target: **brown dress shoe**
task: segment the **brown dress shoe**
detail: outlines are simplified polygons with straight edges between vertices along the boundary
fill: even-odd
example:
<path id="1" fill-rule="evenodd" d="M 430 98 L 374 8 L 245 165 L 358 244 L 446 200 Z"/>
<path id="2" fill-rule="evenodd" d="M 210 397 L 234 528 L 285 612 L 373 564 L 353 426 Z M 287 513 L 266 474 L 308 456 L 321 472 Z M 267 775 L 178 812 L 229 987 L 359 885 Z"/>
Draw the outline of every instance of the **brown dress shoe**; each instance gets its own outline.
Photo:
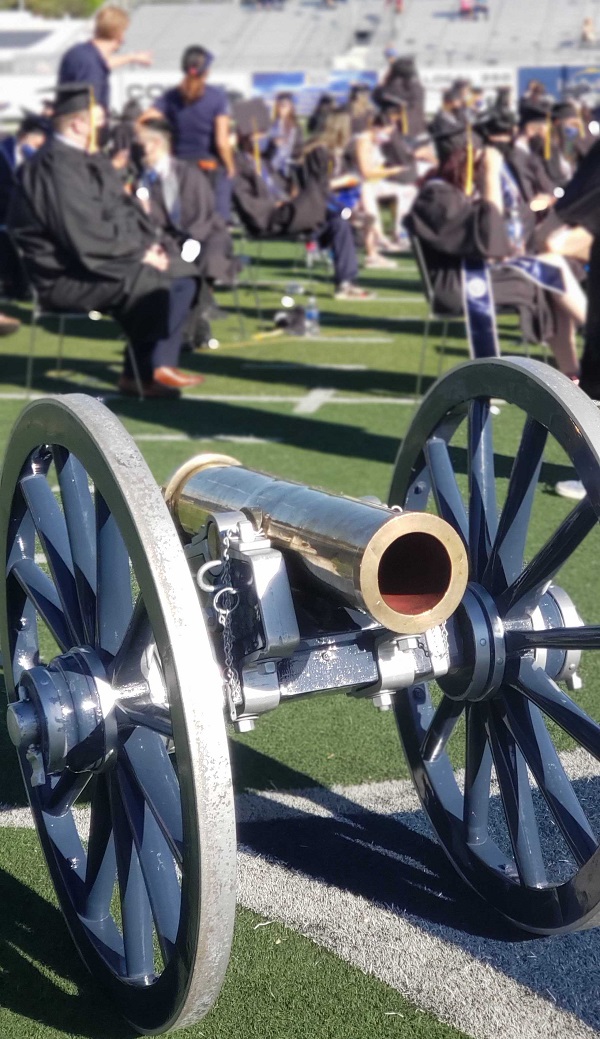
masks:
<path id="1" fill-rule="evenodd" d="M 0 336 L 6 336 L 14 333 L 20 328 L 21 324 L 20 320 L 0 312 Z"/>
<path id="2" fill-rule="evenodd" d="M 200 375 L 195 375 L 187 374 L 179 369 L 171 367 L 163 366 L 154 370 L 153 375 L 153 379 L 155 383 L 159 383 L 164 386 L 180 389 L 198 385 L 204 382 L 204 377 Z"/>
<path id="3" fill-rule="evenodd" d="M 142 396 L 145 398 L 154 398 L 177 399 L 180 395 L 180 391 L 175 388 L 166 386 L 157 382 L 154 381 L 142 383 Z M 137 382 L 132 377 L 121 376 L 118 383 L 119 390 L 123 395 L 140 398 L 139 390 Z"/>

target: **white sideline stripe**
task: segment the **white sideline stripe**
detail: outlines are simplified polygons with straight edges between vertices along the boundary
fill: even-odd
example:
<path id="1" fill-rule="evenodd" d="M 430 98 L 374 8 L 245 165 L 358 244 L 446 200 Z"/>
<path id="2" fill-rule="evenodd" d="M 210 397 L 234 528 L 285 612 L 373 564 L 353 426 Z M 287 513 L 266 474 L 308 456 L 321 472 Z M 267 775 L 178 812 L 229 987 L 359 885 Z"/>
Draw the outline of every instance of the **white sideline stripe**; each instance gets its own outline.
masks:
<path id="1" fill-rule="evenodd" d="M 239 403 L 283 403 L 294 404 L 305 398 L 293 395 L 261 395 L 257 394 L 243 395 L 204 395 L 186 399 L 186 403 L 220 402 L 234 404 Z M 415 404 L 415 398 L 389 397 L 349 397 L 337 396 L 328 403 L 340 404 L 375 405 Z M 0 400 L 28 400 L 33 399 L 27 394 L 6 394 L 0 393 Z M 103 400 L 121 399 L 115 394 L 105 393 Z M 36 394 L 36 399 L 48 395 Z"/>
<path id="2" fill-rule="evenodd" d="M 336 391 L 333 389 L 319 388 L 315 388 L 299 401 L 293 410 L 293 414 L 312 414 L 318 411 L 322 405 L 330 402 L 334 396 Z"/>
<path id="3" fill-rule="evenodd" d="M 271 370 L 296 370 L 317 369 L 343 371 L 366 371 L 368 366 L 360 364 L 316 364 L 309 362 L 302 363 L 298 362 L 246 362 L 241 365 L 242 369 Z"/>
<path id="4" fill-rule="evenodd" d="M 529 942 L 507 942 L 503 959 L 518 958 L 518 981 L 486 960 L 486 939 L 461 932 L 462 944 L 453 939 L 452 931 L 442 924 L 411 920 L 409 916 L 293 870 L 240 846 L 238 858 L 238 901 L 270 921 L 276 919 L 365 972 L 385 982 L 422 1010 L 426 1010 L 476 1039 L 543 1039 L 555 1035 L 563 1039 L 597 1039 L 598 1033 L 574 1014 L 554 1003 L 556 987 L 577 976 L 579 990 L 589 993 L 589 1007 L 597 989 L 600 935 L 599 929 Z M 355 830 L 356 837 L 344 835 L 347 840 L 363 844 L 357 806 L 382 815 L 394 815 L 416 832 L 430 832 L 411 782 L 404 780 L 324 789 L 318 788 L 286 792 L 275 790 L 251 792 L 235 797 L 238 822 L 262 822 L 308 814 L 336 819 Z M 561 755 L 562 762 L 572 779 L 594 776 L 587 755 L 579 751 Z M 0 806 L 0 827 L 33 828 L 29 809 Z M 83 825 L 90 815 L 86 806 L 75 810 Z M 376 845 L 375 849 L 395 859 L 395 852 Z M 473 895 L 474 910 L 484 907 Z"/>
<path id="5" fill-rule="evenodd" d="M 221 434 L 216 434 L 212 436 L 198 437 L 182 434 L 141 434 L 134 436 L 134 440 L 138 442 L 178 442 L 201 443 L 218 441 L 242 444 L 264 444 L 281 443 L 281 438 L 262 438 L 251 435 Z"/>

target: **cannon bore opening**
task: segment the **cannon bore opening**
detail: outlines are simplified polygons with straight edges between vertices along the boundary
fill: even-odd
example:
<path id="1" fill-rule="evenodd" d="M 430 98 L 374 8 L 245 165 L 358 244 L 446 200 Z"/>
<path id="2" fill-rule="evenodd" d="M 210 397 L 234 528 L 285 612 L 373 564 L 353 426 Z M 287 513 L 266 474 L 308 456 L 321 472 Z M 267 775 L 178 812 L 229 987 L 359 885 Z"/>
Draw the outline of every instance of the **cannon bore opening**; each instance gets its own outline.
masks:
<path id="1" fill-rule="evenodd" d="M 438 538 L 427 532 L 418 531 L 408 533 L 398 538 L 383 552 L 378 569 L 378 582 L 383 602 L 397 614 L 413 617 L 429 612 L 439 606 L 449 589 L 453 574 L 452 562 L 446 548 Z"/>

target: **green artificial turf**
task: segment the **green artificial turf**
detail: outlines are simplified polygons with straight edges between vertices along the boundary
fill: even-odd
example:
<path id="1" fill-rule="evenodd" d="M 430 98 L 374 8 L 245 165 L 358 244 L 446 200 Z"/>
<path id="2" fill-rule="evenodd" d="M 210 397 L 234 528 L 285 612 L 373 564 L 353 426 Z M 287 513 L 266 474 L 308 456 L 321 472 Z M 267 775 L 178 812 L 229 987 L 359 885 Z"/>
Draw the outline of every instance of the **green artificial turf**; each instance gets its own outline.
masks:
<path id="1" fill-rule="evenodd" d="M 266 922 L 247 910 L 238 910 L 232 955 L 222 994 L 209 1017 L 178 1034 L 194 1039 L 264 1039 L 268 1036 L 289 1039 L 394 1039 L 460 1039 L 462 1033 L 437 1021 L 433 1015 L 415 1010 L 393 989 L 341 961 L 338 957 L 276 922 Z M 46 873 L 35 833 L 15 829 L 0 842 L 0 1025 L 1 1039 L 130 1039 L 135 1033 L 114 1012 L 81 964 L 67 932 Z"/>
<path id="2" fill-rule="evenodd" d="M 219 303 L 231 309 L 230 317 L 214 325 L 221 349 L 183 357 L 183 366 L 205 373 L 206 381 L 179 401 L 136 401 L 114 395 L 122 350 L 111 322 L 78 322 L 69 328 L 61 371 L 56 364 L 57 339 L 50 323 L 37 334 L 33 393 L 86 392 L 102 397 L 134 437 L 159 484 L 193 454 L 209 449 L 234 455 L 246 465 L 342 493 L 386 498 L 397 448 L 408 427 L 421 356 L 424 304 L 413 262 L 403 256 L 398 272 L 368 272 L 360 279 L 382 298 L 367 304 L 343 304 L 332 300 L 330 276 L 318 268 L 314 280 L 325 341 L 286 337 L 252 339 L 269 331 L 284 291 L 304 300 L 293 284 L 306 278 L 299 249 L 289 245 L 265 247 L 260 276 L 282 283 L 260 288 L 261 318 L 257 316 L 250 286 L 239 292 L 245 327 L 242 339 L 231 294 L 220 294 Z M 210 1017 L 188 1032 L 189 1036 L 291 1039 L 354 1039 L 458 1036 L 430 1016 L 411 1009 L 398 994 L 277 924 L 257 928 L 258 918 L 243 910 L 239 913 L 233 957 L 221 999 Z M 113 1015 L 80 966 L 55 905 L 33 834 L 4 830 L 0 844 L 0 904 L 4 909 L 0 931 L 0 1036 L 15 1039 L 124 1039 L 132 1033 Z M 394 720 L 368 703 L 339 694 L 288 704 L 261 719 L 254 733 L 232 737 L 232 763 L 236 788 L 281 789 L 383 780 L 407 776 Z M 0 393 L 22 399 L 0 399 L 0 458 L 13 423 L 23 406 L 25 369 L 29 346 L 28 307 L 18 306 L 25 325 L 17 335 L 0 341 Z M 529 558 L 573 507 L 551 493 L 555 481 L 573 475 L 564 455 L 556 448 L 549 450 L 533 512 Z M 574 557 L 560 578 L 588 622 L 598 620 L 598 531 Z M 433 382 L 438 372 L 468 358 L 461 323 L 457 324 L 442 355 L 439 326 L 433 328 L 425 358 L 424 388 Z M 501 493 L 505 488 L 521 429 L 510 408 L 502 407 L 494 423 Z M 13 751 L 0 725 L 0 752 L 3 762 L 0 802 L 23 805 L 25 798 Z M 587 654 L 582 669 L 585 685 L 577 700 L 596 718 L 600 677 L 594 654 Z M 330 390 L 335 396 L 313 413 L 297 413 L 298 403 L 314 390 Z M 501 319 L 502 350 L 518 349 L 514 319 Z M 466 488 L 464 438 L 460 432 L 453 454 L 461 487 Z M 565 736 L 555 734 L 560 748 L 571 746 Z M 457 745 L 455 761 L 460 764 L 462 748 Z"/>

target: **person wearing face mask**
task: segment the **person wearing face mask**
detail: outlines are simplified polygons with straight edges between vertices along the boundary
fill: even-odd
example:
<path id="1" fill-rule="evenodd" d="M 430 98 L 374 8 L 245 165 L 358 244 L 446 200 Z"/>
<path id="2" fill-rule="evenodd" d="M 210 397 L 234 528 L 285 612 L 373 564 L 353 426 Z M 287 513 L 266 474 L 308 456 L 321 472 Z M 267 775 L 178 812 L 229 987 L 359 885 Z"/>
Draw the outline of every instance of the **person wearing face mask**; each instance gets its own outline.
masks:
<path id="1" fill-rule="evenodd" d="M 475 260 L 486 262 L 478 267 L 478 278 L 488 278 L 491 307 L 509 306 L 518 308 L 523 333 L 528 338 L 542 338 L 551 345 L 559 369 L 575 380 L 579 370 L 575 344 L 575 328 L 586 319 L 586 299 L 564 259 L 550 254 L 531 257 L 526 255 L 524 239 L 519 240 L 511 224 L 514 218 L 510 205 L 510 185 L 506 178 L 504 157 L 497 148 L 484 145 L 474 132 L 469 129 L 445 134 L 435 140 L 440 166 L 427 177 L 405 222 L 410 234 L 419 239 L 433 287 L 436 312 L 456 316 L 464 313 L 468 264 Z"/>
<path id="2" fill-rule="evenodd" d="M 20 123 L 15 134 L 3 138 L 0 142 L 0 224 L 5 224 L 10 199 L 16 180 L 16 172 L 23 162 L 31 158 L 44 143 L 50 130 L 50 125 L 47 119 L 32 113 L 26 113 Z"/>
<path id="3" fill-rule="evenodd" d="M 392 250 L 404 244 L 403 233 L 403 219 L 410 209 L 417 192 L 415 185 L 395 182 L 393 178 L 404 172 L 404 164 L 386 165 L 383 149 L 390 139 L 394 128 L 382 114 L 371 118 L 365 131 L 356 138 L 355 145 L 356 165 L 362 181 L 361 188 L 362 204 L 367 215 L 372 218 L 377 247 L 381 250 Z M 394 207 L 394 230 L 392 241 L 387 237 L 384 231 L 381 218 L 380 202 L 390 200 Z M 381 264 L 369 264 L 375 266 Z"/>
<path id="4" fill-rule="evenodd" d="M 573 101 L 565 100 L 554 105 L 552 109 L 552 131 L 550 156 L 545 165 L 549 176 L 556 186 L 564 189 L 572 177 L 577 167 L 594 142 L 594 137 L 585 129 L 579 108 Z"/>

